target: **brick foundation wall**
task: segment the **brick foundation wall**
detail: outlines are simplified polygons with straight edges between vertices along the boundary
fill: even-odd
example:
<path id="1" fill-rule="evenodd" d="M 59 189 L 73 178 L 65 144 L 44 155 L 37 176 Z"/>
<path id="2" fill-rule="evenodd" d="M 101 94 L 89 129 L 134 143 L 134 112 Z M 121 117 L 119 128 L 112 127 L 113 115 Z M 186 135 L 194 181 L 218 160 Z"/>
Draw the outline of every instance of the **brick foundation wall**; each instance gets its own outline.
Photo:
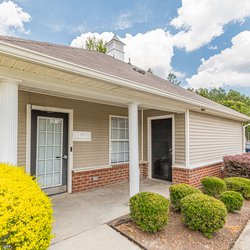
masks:
<path id="1" fill-rule="evenodd" d="M 129 178 L 129 165 L 127 164 L 121 164 L 119 165 L 115 165 L 109 168 L 98 169 L 85 171 L 73 172 L 72 175 L 72 191 L 75 192 L 86 190 L 98 187 L 101 187 L 113 184 L 128 182 Z M 144 163 L 140 164 L 140 179 L 148 178 L 148 165 L 147 163 Z M 98 177 L 98 179 L 93 181 L 93 177 Z"/>
<path id="2" fill-rule="evenodd" d="M 223 163 L 218 163 L 212 165 L 201 167 L 193 169 L 175 168 L 173 168 L 173 184 L 182 183 L 186 183 L 196 187 L 201 187 L 201 185 L 200 181 L 203 177 L 208 176 L 212 176 L 223 177 L 223 170 L 222 172 Z"/>

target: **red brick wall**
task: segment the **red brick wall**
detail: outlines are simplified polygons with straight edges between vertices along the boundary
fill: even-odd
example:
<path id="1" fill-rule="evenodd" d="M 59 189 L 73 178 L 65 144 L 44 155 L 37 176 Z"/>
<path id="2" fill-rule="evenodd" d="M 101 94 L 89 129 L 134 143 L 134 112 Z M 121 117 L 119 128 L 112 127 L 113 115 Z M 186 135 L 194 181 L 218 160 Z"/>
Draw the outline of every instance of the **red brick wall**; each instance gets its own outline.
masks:
<path id="1" fill-rule="evenodd" d="M 120 183 L 128 182 L 129 178 L 129 165 L 127 164 L 122 164 L 120 165 L 115 165 L 109 168 L 98 169 L 86 171 L 77 172 L 73 172 L 72 175 L 72 191 L 75 192 L 86 190 L 98 187 L 101 187 L 113 184 Z M 143 179 L 148 177 L 148 167 L 147 163 L 143 164 L 140 164 L 140 179 Z M 92 178 L 94 177 L 98 177 L 98 180 L 93 180 Z"/>
<path id="2" fill-rule="evenodd" d="M 182 183 L 186 183 L 192 185 L 196 187 L 201 187 L 201 185 L 200 181 L 203 177 L 208 176 L 212 176 L 223 177 L 223 170 L 222 172 L 223 163 L 217 163 L 217 164 L 201 167 L 193 169 L 175 168 L 173 168 L 173 184 Z"/>

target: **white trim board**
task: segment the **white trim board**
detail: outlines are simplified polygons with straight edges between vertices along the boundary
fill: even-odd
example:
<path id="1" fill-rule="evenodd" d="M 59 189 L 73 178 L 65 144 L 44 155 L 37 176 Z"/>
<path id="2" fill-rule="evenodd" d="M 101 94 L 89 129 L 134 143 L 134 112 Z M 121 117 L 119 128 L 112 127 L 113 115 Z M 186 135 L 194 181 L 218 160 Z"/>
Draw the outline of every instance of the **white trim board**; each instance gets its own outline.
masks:
<path id="1" fill-rule="evenodd" d="M 67 186 L 67 192 L 70 193 L 72 192 L 72 180 L 73 160 L 73 149 L 72 151 L 69 149 L 73 148 L 73 110 L 71 109 L 64 109 L 52 107 L 39 106 L 35 105 L 27 104 L 26 109 L 26 172 L 29 173 L 31 172 L 31 168 L 30 164 L 31 158 L 31 111 L 33 110 L 46 111 L 53 112 L 68 113 L 69 117 L 68 132 L 68 167 Z"/>
<path id="2" fill-rule="evenodd" d="M 148 137 L 147 135 L 148 157 L 148 175 L 151 180 L 152 178 L 152 154 L 151 137 L 152 133 L 151 126 L 151 122 L 152 120 L 167 119 L 172 119 L 172 166 L 176 165 L 175 164 L 175 115 L 173 114 L 169 115 L 168 115 L 149 117 L 147 119 L 147 125 L 148 125 L 147 129 Z"/>

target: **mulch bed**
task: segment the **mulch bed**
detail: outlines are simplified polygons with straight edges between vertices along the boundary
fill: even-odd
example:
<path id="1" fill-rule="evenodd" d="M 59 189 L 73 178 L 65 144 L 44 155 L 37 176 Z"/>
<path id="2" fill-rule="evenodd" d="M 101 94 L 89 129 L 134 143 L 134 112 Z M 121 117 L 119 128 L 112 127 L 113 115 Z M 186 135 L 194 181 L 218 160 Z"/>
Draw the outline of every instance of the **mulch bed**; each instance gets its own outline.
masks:
<path id="1" fill-rule="evenodd" d="M 133 223 L 129 216 L 125 216 L 114 221 L 109 225 L 136 243 L 144 249 L 153 250 L 160 249 L 165 250 L 170 249 L 179 250 L 196 250 L 211 249 L 216 250 L 231 249 L 231 248 L 246 224 L 250 217 L 250 201 L 244 201 L 244 206 L 240 212 L 232 213 L 228 213 L 227 222 L 224 228 L 214 235 L 213 239 L 208 239 L 198 232 L 193 231 L 183 225 L 181 218 L 181 214 L 171 210 L 169 223 L 166 228 L 159 232 L 154 234 L 143 232 Z"/>

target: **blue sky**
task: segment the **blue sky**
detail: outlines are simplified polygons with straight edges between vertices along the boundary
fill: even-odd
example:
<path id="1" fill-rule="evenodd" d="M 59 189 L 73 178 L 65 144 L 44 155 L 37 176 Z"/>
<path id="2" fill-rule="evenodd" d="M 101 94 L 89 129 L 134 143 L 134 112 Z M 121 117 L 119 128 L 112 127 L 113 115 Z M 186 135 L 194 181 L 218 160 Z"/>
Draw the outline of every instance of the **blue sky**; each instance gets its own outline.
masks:
<path id="1" fill-rule="evenodd" d="M 127 51 L 133 62 L 142 67 L 150 66 L 156 74 L 166 78 L 165 72 L 174 71 L 178 75 L 184 86 L 195 87 L 202 87 L 221 86 L 227 89 L 235 89 L 250 96 L 250 69 L 246 72 L 245 68 L 250 67 L 250 59 L 243 50 L 249 46 L 244 42 L 250 40 L 250 8 L 247 0 L 202 0 L 186 0 L 181 1 L 169 0 L 108 0 L 104 1 L 98 0 L 87 1 L 71 0 L 39 0 L 35 1 L 29 0 L 12 0 L 12 7 L 8 2 L 0 1 L 0 35 L 14 35 L 29 39 L 37 40 L 70 45 L 72 41 L 78 37 L 74 45 L 78 46 L 80 39 L 85 39 L 83 34 L 97 32 L 103 37 L 103 32 L 111 32 L 117 34 L 120 38 L 129 43 Z M 5 14 L 9 11 L 14 16 L 21 21 L 13 24 L 12 20 L 6 20 Z M 137 46 L 146 50 L 141 54 L 136 54 Z M 143 64 L 140 58 L 144 57 L 148 64 Z M 155 47 L 147 45 L 151 40 Z M 167 39 L 163 38 L 165 31 Z M 137 33 L 143 33 L 140 38 Z M 5 9 L 1 7 L 5 2 Z"/>

